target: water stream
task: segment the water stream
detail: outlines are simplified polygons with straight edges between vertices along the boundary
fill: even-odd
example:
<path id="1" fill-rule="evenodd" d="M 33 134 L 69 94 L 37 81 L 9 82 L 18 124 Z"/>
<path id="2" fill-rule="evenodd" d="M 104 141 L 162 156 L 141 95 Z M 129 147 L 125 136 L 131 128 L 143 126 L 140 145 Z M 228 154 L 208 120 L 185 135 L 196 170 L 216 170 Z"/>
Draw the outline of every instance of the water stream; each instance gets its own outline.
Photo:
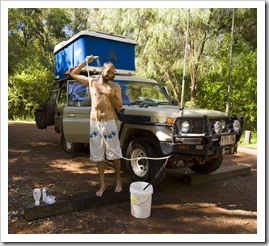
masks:
<path id="1" fill-rule="evenodd" d="M 101 62 L 100 61 L 98 57 L 96 60 L 96 62 L 98 67 L 101 68 L 102 66 Z"/>

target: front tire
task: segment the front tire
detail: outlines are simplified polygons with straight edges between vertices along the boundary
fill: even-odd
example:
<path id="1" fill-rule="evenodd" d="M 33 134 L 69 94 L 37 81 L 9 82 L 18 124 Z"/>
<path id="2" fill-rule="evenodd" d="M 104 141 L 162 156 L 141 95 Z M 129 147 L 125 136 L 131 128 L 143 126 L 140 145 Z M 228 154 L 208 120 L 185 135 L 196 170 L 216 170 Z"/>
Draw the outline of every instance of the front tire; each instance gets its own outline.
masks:
<path id="1" fill-rule="evenodd" d="M 159 174 L 158 173 L 162 166 L 165 160 L 140 159 L 142 160 L 131 160 L 126 161 L 126 167 L 128 172 L 133 180 L 138 181 L 143 181 L 152 182 L 152 184 L 158 184 L 164 179 L 166 171 L 164 167 Z M 131 141 L 127 148 L 126 155 L 127 159 L 134 159 L 142 157 L 154 157 L 152 158 L 161 157 L 156 152 L 158 148 L 156 144 L 151 140 L 147 138 L 138 138 Z M 156 177 L 157 173 L 159 177 Z"/>

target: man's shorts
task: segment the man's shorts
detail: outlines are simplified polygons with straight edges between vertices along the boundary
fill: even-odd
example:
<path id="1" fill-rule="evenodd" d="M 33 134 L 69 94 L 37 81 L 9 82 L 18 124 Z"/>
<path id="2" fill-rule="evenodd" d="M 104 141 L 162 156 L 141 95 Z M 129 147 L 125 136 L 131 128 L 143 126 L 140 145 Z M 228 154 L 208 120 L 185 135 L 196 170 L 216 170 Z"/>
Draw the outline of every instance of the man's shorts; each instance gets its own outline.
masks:
<path id="1" fill-rule="evenodd" d="M 111 160 L 119 159 L 123 156 L 122 155 L 116 122 L 115 120 L 111 120 L 109 121 L 99 122 L 91 121 L 90 124 L 90 160 L 94 162 L 100 162 L 106 160 L 104 159 Z M 102 133 L 103 137 L 101 135 Z"/>

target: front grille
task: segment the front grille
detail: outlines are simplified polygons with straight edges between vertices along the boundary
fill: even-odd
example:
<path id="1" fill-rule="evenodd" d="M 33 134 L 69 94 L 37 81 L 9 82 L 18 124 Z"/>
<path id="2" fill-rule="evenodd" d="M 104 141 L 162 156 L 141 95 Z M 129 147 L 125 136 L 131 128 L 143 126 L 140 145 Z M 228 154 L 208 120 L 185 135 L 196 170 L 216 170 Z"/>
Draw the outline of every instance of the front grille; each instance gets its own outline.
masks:
<path id="1" fill-rule="evenodd" d="M 206 121 L 204 120 L 192 120 L 191 123 L 191 127 L 192 133 L 209 133 Z"/>
<path id="2" fill-rule="evenodd" d="M 209 131 L 206 118 L 200 118 L 202 117 L 196 118 L 184 118 L 180 117 L 182 118 L 177 118 L 175 124 L 175 134 L 177 135 L 181 135 L 181 125 L 184 121 L 188 121 L 190 125 L 190 128 L 189 133 L 195 134 L 208 133 L 209 133 Z"/>

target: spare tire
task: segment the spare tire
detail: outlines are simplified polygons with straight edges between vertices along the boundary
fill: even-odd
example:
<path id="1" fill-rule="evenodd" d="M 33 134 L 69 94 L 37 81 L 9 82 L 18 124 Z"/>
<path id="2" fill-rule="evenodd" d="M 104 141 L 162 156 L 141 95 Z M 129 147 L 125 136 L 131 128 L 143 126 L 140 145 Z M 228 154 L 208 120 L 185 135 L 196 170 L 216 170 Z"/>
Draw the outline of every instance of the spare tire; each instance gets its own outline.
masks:
<path id="1" fill-rule="evenodd" d="M 56 103 L 54 99 L 53 101 L 49 101 L 45 102 L 46 118 L 46 125 L 49 126 L 53 125 L 54 123 L 55 107 Z"/>

